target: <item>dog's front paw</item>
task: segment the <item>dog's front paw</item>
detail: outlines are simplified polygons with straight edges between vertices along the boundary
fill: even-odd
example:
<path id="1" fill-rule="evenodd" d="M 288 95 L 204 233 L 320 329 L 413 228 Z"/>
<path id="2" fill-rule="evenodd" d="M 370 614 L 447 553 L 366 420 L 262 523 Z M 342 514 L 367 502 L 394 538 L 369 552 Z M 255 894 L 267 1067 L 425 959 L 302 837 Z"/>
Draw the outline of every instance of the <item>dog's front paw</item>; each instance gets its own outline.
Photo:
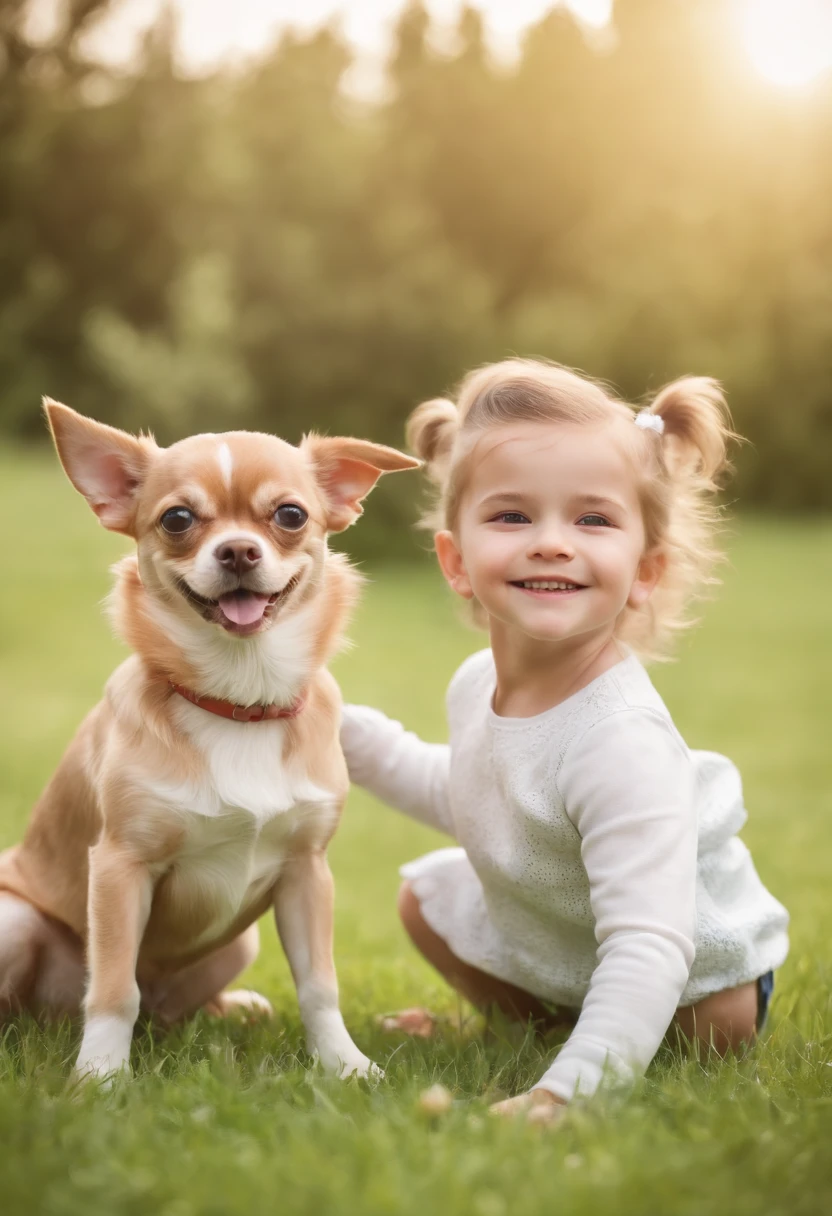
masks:
<path id="1" fill-rule="evenodd" d="M 129 1056 L 132 1033 L 132 1023 L 115 1016 L 94 1017 L 87 1022 L 74 1070 L 76 1081 L 96 1081 L 105 1088 L 111 1088 L 119 1076 L 130 1075 Z"/>
<path id="2" fill-rule="evenodd" d="M 364 1077 L 371 1081 L 376 1082 L 383 1080 L 385 1075 L 382 1069 L 362 1053 L 358 1052 L 354 1059 L 342 1062 L 337 1074 L 340 1079 L 345 1079 L 353 1076 Z"/>
<path id="3" fill-rule="evenodd" d="M 84 1060 L 80 1055 L 73 1071 L 75 1081 L 83 1083 L 96 1083 L 101 1089 L 106 1090 L 112 1089 L 120 1078 L 126 1079 L 130 1078 L 130 1067 L 128 1061 L 118 1062 L 109 1057 L 94 1057 Z"/>
<path id="4" fill-rule="evenodd" d="M 384 1077 L 383 1071 L 353 1044 L 321 1045 L 314 1053 L 325 1071 L 341 1079 L 346 1079 L 353 1076 L 364 1077 L 374 1081 L 381 1081 Z"/>

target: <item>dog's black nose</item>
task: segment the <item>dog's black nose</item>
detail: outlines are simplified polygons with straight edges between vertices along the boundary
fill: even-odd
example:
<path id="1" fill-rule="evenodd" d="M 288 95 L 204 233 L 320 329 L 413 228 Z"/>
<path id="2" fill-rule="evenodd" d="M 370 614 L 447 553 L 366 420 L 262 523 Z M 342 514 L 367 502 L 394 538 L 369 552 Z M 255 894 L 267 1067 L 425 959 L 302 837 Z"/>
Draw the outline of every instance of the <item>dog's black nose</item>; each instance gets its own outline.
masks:
<path id="1" fill-rule="evenodd" d="M 225 568 L 239 575 L 252 569 L 262 558 L 262 552 L 259 546 L 246 537 L 238 541 L 234 540 L 228 541 L 217 547 L 214 552 L 215 559 Z"/>

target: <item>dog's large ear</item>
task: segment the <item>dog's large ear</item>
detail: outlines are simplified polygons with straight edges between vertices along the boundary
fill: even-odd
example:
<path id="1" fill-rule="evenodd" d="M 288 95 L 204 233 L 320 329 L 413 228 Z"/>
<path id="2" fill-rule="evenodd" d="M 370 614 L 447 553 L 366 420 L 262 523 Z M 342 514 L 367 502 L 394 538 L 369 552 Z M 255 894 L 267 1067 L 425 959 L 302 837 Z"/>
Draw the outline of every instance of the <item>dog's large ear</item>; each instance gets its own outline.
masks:
<path id="1" fill-rule="evenodd" d="M 157 448 L 153 439 L 134 437 L 122 431 L 86 418 L 68 407 L 45 397 L 43 403 L 49 427 L 62 465 L 70 481 L 86 499 L 104 527 L 135 537 L 135 514 L 138 493 Z"/>
<path id="2" fill-rule="evenodd" d="M 421 462 L 389 447 L 351 438 L 325 437 L 312 434 L 303 438 L 301 449 L 311 465 L 326 502 L 328 531 L 340 532 L 354 522 L 362 512 L 361 502 L 369 493 L 382 473 L 418 468 Z"/>

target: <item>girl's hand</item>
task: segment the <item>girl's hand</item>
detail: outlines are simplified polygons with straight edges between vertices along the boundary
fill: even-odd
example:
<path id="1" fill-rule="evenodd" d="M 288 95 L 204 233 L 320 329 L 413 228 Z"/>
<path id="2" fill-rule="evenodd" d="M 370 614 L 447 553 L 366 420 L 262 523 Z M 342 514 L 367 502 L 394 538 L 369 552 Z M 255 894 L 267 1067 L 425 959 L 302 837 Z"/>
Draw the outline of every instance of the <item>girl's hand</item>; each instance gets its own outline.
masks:
<path id="1" fill-rule="evenodd" d="M 559 1122 L 565 1114 L 566 1104 L 564 1100 L 546 1090 L 534 1089 L 530 1092 L 493 1104 L 488 1113 L 503 1117 L 525 1116 L 528 1123 L 552 1125 Z"/>

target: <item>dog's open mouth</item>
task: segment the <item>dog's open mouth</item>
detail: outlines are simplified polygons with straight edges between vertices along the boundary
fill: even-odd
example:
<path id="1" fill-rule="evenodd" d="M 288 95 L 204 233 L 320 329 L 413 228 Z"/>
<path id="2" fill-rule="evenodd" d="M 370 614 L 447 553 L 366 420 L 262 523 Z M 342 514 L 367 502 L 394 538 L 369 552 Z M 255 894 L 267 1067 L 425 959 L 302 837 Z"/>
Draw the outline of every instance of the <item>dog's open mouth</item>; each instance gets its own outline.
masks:
<path id="1" fill-rule="evenodd" d="M 277 605 L 285 601 L 300 581 L 300 573 L 290 579 L 281 590 L 269 594 L 239 587 L 212 600 L 198 594 L 182 579 L 178 580 L 178 586 L 181 593 L 201 614 L 205 619 L 223 627 L 227 632 L 242 636 L 248 636 L 257 632 L 270 620 Z"/>
<path id="2" fill-rule="evenodd" d="M 225 619 L 232 624 L 242 628 L 246 628 L 261 622 L 268 607 L 274 602 L 276 597 L 254 592 L 241 588 L 220 597 L 217 604 Z"/>

